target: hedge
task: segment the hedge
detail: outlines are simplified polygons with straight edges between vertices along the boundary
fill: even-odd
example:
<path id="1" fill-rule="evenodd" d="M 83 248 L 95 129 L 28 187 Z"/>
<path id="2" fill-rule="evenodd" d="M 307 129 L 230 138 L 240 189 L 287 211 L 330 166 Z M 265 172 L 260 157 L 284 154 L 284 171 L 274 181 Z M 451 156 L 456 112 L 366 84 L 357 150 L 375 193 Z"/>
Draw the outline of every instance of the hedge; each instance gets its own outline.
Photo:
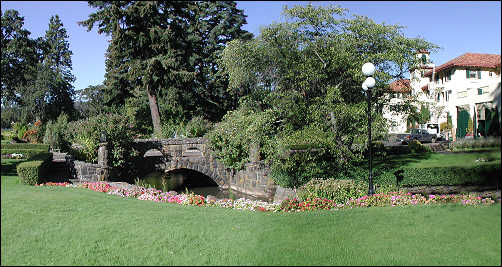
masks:
<path id="1" fill-rule="evenodd" d="M 2 151 L 8 149 L 26 149 L 43 150 L 48 152 L 49 150 L 49 145 L 47 144 L 40 144 L 22 143 L 16 143 L 12 144 L 2 144 Z"/>
<path id="2" fill-rule="evenodd" d="M 423 168 L 401 168 L 393 173 L 387 173 L 381 177 L 380 181 L 388 183 L 394 175 L 394 183 L 398 182 L 399 186 L 417 186 L 428 185 L 432 186 L 449 185 L 500 185 L 501 181 L 499 176 L 500 172 L 500 162 L 496 162 L 491 164 L 485 164 L 467 168 L 461 167 L 445 167 Z"/>
<path id="3" fill-rule="evenodd" d="M 29 159 L 36 155 L 40 154 L 49 153 L 48 150 L 42 149 L 3 149 L 2 147 L 1 152 L 2 155 L 14 154 L 14 153 L 18 154 L 22 154 L 23 155 L 22 159 L 23 158 Z"/>
<path id="4" fill-rule="evenodd" d="M 51 161 L 50 153 L 45 154 L 39 154 L 34 157 L 36 160 L 29 161 L 20 163 L 17 167 L 17 171 L 20 181 L 25 184 L 32 185 L 39 184 L 44 182 L 43 178 L 47 172 L 49 165 Z"/>

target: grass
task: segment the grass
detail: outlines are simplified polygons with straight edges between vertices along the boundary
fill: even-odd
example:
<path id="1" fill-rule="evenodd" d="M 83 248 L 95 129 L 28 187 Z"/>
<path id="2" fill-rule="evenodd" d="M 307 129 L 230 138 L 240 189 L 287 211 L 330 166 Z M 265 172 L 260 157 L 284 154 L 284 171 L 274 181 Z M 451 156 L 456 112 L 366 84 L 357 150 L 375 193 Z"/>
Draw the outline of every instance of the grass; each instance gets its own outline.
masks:
<path id="1" fill-rule="evenodd" d="M 265 213 L 209 207 L 197 207 L 128 199 L 79 188 L 45 187 L 36 187 L 19 184 L 11 166 L 17 162 L 2 160 L 1 195 L 1 265 L 8 265 L 501 265 L 501 204 L 483 207 L 467 207 L 455 205 L 435 206 L 370 208 L 336 211 L 322 211 L 299 213 Z"/>
<path id="2" fill-rule="evenodd" d="M 456 166 L 459 167 L 473 167 L 482 164 L 488 164 L 481 162 L 476 162 L 477 159 L 482 158 L 487 158 L 491 160 L 491 162 L 500 162 L 501 158 L 501 153 L 500 149 L 494 149 L 490 150 L 476 151 L 466 152 L 444 153 L 404 154 L 406 155 L 391 155 L 381 158 L 375 160 L 375 165 L 380 166 L 412 168 L 421 168 L 444 167 Z"/>

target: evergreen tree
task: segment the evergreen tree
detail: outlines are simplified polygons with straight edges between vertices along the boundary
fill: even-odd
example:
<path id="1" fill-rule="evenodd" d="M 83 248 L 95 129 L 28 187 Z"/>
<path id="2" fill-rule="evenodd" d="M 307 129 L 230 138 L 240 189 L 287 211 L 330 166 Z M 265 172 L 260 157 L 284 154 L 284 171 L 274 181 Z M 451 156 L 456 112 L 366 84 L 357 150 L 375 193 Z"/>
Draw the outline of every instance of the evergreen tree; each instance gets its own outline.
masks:
<path id="1" fill-rule="evenodd" d="M 235 107 L 236 101 L 227 89 L 227 77 L 218 72 L 217 59 L 228 41 L 237 38 L 252 38 L 250 34 L 240 28 L 246 22 L 242 11 L 237 9 L 235 2 L 192 2 L 90 1 L 89 5 L 99 10 L 91 14 L 88 19 L 79 23 L 90 30 L 98 23 L 98 33 L 110 34 L 112 38 L 107 51 L 105 89 L 104 94 L 107 105 L 122 106 L 131 98 L 142 97 L 137 89 L 141 89 L 148 97 L 154 131 L 157 135 L 160 131 L 161 115 L 168 121 L 183 119 L 187 120 L 196 115 L 202 115 L 212 120 L 218 120 L 230 109 Z"/>
<path id="2" fill-rule="evenodd" d="M 38 94 L 42 99 L 37 100 L 38 106 L 32 110 L 38 110 L 37 115 L 43 120 L 54 120 L 63 112 L 75 118 L 76 113 L 72 97 L 75 95 L 74 88 L 72 84 L 75 80 L 72 70 L 72 63 L 71 58 L 72 52 L 69 48 L 68 35 L 58 15 L 55 15 L 50 17 L 49 27 L 43 39 L 42 48 L 42 61 L 38 64 L 37 77 L 34 82 L 30 87 L 34 91 L 43 90 L 42 94 Z"/>
<path id="3" fill-rule="evenodd" d="M 183 51 L 186 47 L 183 37 L 182 13 L 186 11 L 187 2 L 154 2 L 135 1 L 131 2 L 121 1 L 90 1 L 89 5 L 99 10 L 90 15 L 88 20 L 80 22 L 80 25 L 88 26 L 88 30 L 92 29 L 95 23 L 99 22 L 98 33 L 112 34 L 112 39 L 108 49 L 107 58 L 107 76 L 106 87 L 116 94 L 108 101 L 119 103 L 125 100 L 124 96 L 128 96 L 136 88 L 142 88 L 148 96 L 153 126 L 154 134 L 159 135 L 161 131 L 161 124 L 157 96 L 162 89 L 167 91 L 193 79 L 193 73 L 183 68 Z"/>
<path id="4" fill-rule="evenodd" d="M 197 74 L 195 79 L 193 88 L 195 89 L 197 113 L 213 121 L 219 121 L 226 112 L 236 108 L 237 98 L 228 90 L 228 77 L 219 73 L 218 59 L 226 45 L 230 41 L 236 39 L 248 40 L 252 38 L 252 34 L 240 28 L 246 23 L 245 16 L 242 10 L 237 9 L 235 2 L 219 2 L 195 2 L 188 7 L 191 11 L 187 31 L 188 35 L 187 38 L 190 42 L 189 68 L 194 70 Z"/>
<path id="5" fill-rule="evenodd" d="M 24 22 L 24 17 L 20 16 L 18 11 L 14 10 L 7 10 L 1 16 L 1 93 L 2 107 L 15 105 L 18 106 L 23 105 L 24 86 L 33 78 L 33 69 L 38 59 L 36 51 L 36 41 L 29 38 L 30 32 L 23 28 Z"/>

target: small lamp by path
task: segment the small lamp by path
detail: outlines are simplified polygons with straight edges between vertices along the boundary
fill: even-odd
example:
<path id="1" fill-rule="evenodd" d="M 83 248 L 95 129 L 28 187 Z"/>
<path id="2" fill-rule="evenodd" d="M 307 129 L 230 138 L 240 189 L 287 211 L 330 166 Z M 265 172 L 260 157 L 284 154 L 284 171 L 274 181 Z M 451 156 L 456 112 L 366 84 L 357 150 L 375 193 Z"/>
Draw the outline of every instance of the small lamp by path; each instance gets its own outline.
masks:
<path id="1" fill-rule="evenodd" d="M 100 142 L 102 143 L 106 143 L 106 132 L 104 131 L 102 131 L 100 135 Z"/>
<path id="2" fill-rule="evenodd" d="M 368 109 L 367 114 L 368 112 L 368 136 L 369 158 L 369 188 L 368 195 L 373 195 L 375 192 L 373 184 L 372 169 L 372 149 L 371 126 L 371 90 L 375 85 L 375 80 L 372 76 L 375 72 L 375 66 L 371 63 L 367 62 L 362 67 L 362 71 L 365 76 L 367 76 L 366 80 L 362 83 L 362 89 L 367 93 Z"/>

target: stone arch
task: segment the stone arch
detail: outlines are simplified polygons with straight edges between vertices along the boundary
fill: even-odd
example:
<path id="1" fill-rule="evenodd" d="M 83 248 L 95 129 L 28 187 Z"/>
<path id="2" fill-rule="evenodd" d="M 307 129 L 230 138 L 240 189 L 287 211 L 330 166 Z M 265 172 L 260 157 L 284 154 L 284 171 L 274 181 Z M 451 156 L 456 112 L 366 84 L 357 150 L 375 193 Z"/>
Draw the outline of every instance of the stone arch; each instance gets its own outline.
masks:
<path id="1" fill-rule="evenodd" d="M 219 187 L 224 188 L 229 188 L 228 175 L 227 171 L 223 169 L 217 164 L 212 164 L 208 160 L 202 159 L 203 160 L 192 161 L 188 159 L 180 158 L 172 158 L 167 165 L 165 169 L 166 173 L 176 170 L 185 169 L 198 172 L 212 179 Z"/>
<path id="2" fill-rule="evenodd" d="M 164 157 L 164 154 L 159 149 L 155 148 L 152 148 L 148 150 L 144 153 L 143 153 L 142 157 L 144 158 L 154 156 L 159 156 Z"/>
<path id="3" fill-rule="evenodd" d="M 177 188 L 182 188 L 182 185 L 189 188 L 200 187 L 221 187 L 213 178 L 201 172 L 192 169 L 184 168 L 177 168 L 179 169 L 174 169 L 166 172 L 165 174 L 170 176 L 170 178 Z"/>

